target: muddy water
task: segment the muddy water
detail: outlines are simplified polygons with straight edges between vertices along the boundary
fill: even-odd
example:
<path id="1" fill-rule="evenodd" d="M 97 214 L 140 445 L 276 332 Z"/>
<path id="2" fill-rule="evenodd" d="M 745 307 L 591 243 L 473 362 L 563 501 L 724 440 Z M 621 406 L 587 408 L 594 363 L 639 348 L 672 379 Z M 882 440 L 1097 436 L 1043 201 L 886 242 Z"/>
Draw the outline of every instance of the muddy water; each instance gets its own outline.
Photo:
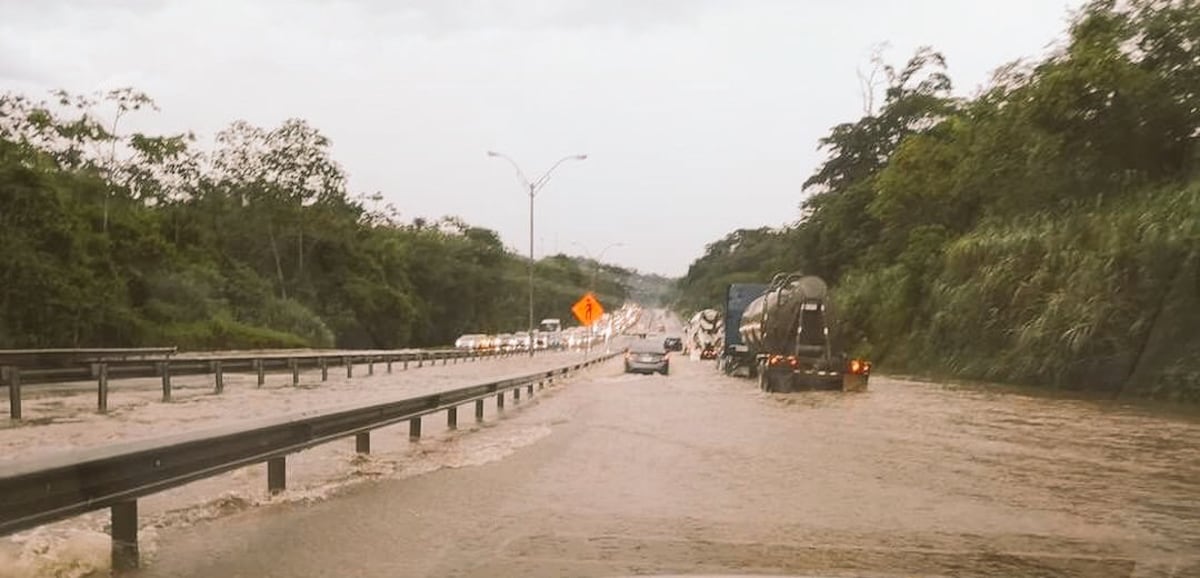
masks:
<path id="1" fill-rule="evenodd" d="M 476 434 L 502 445 L 536 428 L 540 437 L 497 461 L 373 483 L 316 505 L 257 510 L 165 534 L 148 576 L 314 576 L 606 576 L 649 573 L 774 573 L 867 576 L 1200 576 L 1200 421 L 1133 407 L 874 377 L 869 393 L 852 395 L 828 392 L 770 395 L 759 393 L 749 381 L 721 376 L 710 365 L 676 359 L 670 377 L 622 375 L 617 362 L 589 378 L 542 397 Z M 421 442 L 428 457 L 453 451 L 469 436 Z"/>

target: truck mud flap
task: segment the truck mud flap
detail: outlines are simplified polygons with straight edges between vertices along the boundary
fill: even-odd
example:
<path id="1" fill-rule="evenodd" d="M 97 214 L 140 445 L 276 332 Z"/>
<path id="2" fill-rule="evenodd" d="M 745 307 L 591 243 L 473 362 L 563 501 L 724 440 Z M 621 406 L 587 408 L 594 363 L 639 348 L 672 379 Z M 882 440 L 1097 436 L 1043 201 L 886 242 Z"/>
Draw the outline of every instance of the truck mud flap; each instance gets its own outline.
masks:
<path id="1" fill-rule="evenodd" d="M 860 374 L 846 373 L 842 375 L 841 383 L 841 390 L 849 392 L 855 392 L 866 391 L 868 387 L 868 375 Z"/>

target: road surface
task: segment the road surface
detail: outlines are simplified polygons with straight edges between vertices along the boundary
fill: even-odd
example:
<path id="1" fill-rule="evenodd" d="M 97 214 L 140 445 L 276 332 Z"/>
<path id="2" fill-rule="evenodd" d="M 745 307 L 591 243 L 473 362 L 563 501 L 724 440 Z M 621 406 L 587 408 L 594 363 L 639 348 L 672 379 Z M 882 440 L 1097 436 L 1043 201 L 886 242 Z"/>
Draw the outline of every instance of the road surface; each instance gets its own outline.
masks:
<path id="1" fill-rule="evenodd" d="M 676 358 L 669 377 L 623 375 L 619 359 L 470 433 L 438 434 L 402 451 L 408 460 L 425 460 L 424 474 L 372 479 L 315 502 L 287 502 L 252 508 L 197 524 L 164 528 L 141 576 L 379 576 L 614 576 L 650 573 L 777 573 L 852 576 L 1198 576 L 1200 566 L 1200 422 L 1191 417 L 1158 414 L 1134 407 L 874 377 L 869 393 L 761 394 L 750 381 L 720 376 L 710 364 Z"/>

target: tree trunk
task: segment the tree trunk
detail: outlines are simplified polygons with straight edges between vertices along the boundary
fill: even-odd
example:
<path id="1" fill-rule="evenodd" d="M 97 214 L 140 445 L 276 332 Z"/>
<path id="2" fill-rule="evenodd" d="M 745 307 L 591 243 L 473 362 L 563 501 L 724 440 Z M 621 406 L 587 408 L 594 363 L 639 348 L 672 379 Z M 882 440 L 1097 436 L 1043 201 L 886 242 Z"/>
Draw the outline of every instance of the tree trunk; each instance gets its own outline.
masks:
<path id="1" fill-rule="evenodd" d="M 287 299 L 286 285 L 280 256 L 275 236 L 273 230 L 272 220 L 268 219 L 268 232 L 270 244 L 273 256 L 282 299 Z"/>

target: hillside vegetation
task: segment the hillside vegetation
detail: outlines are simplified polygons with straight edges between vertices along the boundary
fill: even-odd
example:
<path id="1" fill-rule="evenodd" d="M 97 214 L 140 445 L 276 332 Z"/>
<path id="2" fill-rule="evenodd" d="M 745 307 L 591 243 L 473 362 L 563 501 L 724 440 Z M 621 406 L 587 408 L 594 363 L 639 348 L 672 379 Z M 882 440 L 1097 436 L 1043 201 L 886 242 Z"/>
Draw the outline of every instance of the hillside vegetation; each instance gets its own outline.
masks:
<path id="1" fill-rule="evenodd" d="M 527 326 L 527 260 L 506 250 L 496 232 L 454 219 L 402 221 L 398 210 L 375 197 L 353 197 L 347 192 L 345 171 L 332 159 L 329 139 L 300 119 L 267 129 L 237 121 L 217 136 L 214 150 L 201 150 L 192 135 L 121 134 L 122 119 L 155 106 L 148 97 L 128 88 L 90 97 L 59 93 L 48 103 L 15 93 L 0 96 L 0 348 L 167 345 L 191 348 L 326 346 L 382 348 L 448 344 L 461 333 L 514 331 Z M 536 315 L 569 319 L 569 306 L 588 289 L 595 271 L 597 293 L 606 305 L 620 305 L 631 287 L 650 279 L 623 268 L 557 255 L 536 262 Z"/>
<path id="2" fill-rule="evenodd" d="M 797 223 L 781 229 L 738 230 L 709 245 L 678 286 L 678 306 L 684 310 L 716 305 L 727 282 L 768 280 L 775 271 L 801 270 L 833 281 L 844 342 L 890 368 L 1131 394 L 1174 400 L 1200 401 L 1200 73 L 1200 1 L 1092 1 L 1077 14 L 1061 47 L 1042 61 L 1013 63 L 999 69 L 989 87 L 972 99 L 954 99 L 942 55 L 922 49 L 901 68 L 878 65 L 884 79 L 880 101 L 860 119 L 835 126 L 819 144 L 829 156 L 805 184 L 806 194 Z"/>

